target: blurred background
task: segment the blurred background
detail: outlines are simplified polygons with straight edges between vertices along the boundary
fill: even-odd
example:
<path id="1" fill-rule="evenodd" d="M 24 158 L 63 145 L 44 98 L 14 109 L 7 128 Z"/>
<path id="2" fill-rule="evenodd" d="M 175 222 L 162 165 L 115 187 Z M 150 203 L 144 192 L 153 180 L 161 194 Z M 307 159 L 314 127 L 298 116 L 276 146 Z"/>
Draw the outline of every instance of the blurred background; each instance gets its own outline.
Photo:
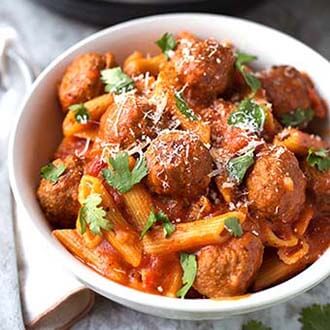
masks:
<path id="1" fill-rule="evenodd" d="M 210 1 L 194 0 L 71 0 L 0 0 L 0 22 L 9 22 L 18 30 L 25 43 L 26 50 L 30 54 L 32 62 L 40 69 L 44 68 L 50 61 L 64 50 L 79 40 L 104 27 L 135 17 L 149 15 L 155 13 L 187 11 L 194 11 L 219 13 L 246 18 L 276 28 L 293 36 L 311 46 L 329 59 L 330 55 L 330 0 L 214 0 Z M 258 35 L 255 40 L 258 42 Z"/>
<path id="2" fill-rule="evenodd" d="M 270 26 L 291 35 L 309 45 L 330 60 L 330 0 L 216 0 L 210 1 L 194 0 L 53 0 L 0 0 L 0 24 L 9 24 L 17 30 L 30 61 L 38 73 L 49 64 L 52 60 L 66 49 L 80 40 L 105 27 L 131 18 L 166 12 L 193 11 L 218 13 L 245 18 Z M 243 317 L 222 321 L 195 322 L 167 320 L 145 315 L 129 310 L 110 301 L 98 296 L 94 307 L 87 317 L 80 321 L 73 329 L 100 329 L 194 329 L 198 330 L 211 329 L 238 329 Z M 251 318 L 259 319 L 276 329 L 298 329 L 297 313 L 303 305 L 314 303 L 325 303 L 330 301 L 330 278 L 312 290 L 286 304 L 274 307 L 265 311 L 252 313 Z M 291 51 L 285 48 L 277 51 Z M 254 42 L 258 42 L 257 34 Z"/>

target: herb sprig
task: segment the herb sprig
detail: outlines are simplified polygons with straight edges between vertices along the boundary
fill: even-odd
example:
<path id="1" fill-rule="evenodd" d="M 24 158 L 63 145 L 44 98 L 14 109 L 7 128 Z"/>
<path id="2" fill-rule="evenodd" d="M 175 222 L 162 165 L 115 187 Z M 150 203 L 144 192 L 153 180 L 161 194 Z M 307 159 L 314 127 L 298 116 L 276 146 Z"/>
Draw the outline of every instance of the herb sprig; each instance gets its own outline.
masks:
<path id="1" fill-rule="evenodd" d="M 293 111 L 282 115 L 280 119 L 281 123 L 286 126 L 288 126 L 302 128 L 306 127 L 309 122 L 314 118 L 314 112 L 312 108 L 304 109 L 299 108 Z"/>
<path id="2" fill-rule="evenodd" d="M 235 180 L 239 185 L 243 180 L 247 171 L 254 162 L 254 149 L 251 149 L 244 154 L 240 156 L 230 159 L 227 165 L 227 169 L 229 176 L 230 177 Z"/>
<path id="3" fill-rule="evenodd" d="M 227 231 L 234 237 L 241 237 L 243 234 L 243 230 L 240 223 L 239 219 L 238 219 L 235 217 L 230 217 L 226 219 L 225 218 L 224 224 Z"/>
<path id="4" fill-rule="evenodd" d="M 148 173 L 146 161 L 144 156 L 140 156 L 132 170 L 129 169 L 129 157 L 127 152 L 120 152 L 114 157 L 109 159 L 109 162 L 112 168 L 106 169 L 102 171 L 103 176 L 107 182 L 109 184 L 116 189 L 121 193 L 125 193 L 129 191 L 133 186 L 141 181 Z"/>
<path id="5" fill-rule="evenodd" d="M 86 226 L 89 225 L 89 229 L 96 235 L 102 235 L 102 229 L 109 231 L 112 227 L 112 223 L 106 217 L 106 211 L 100 205 L 102 201 L 100 194 L 93 193 L 88 196 L 80 209 L 78 217 L 80 225 L 80 233 L 82 234 L 86 232 Z"/>
<path id="6" fill-rule="evenodd" d="M 329 150 L 323 149 L 323 148 L 316 150 L 312 148 L 308 149 L 308 154 L 306 160 L 309 165 L 318 169 L 319 171 L 324 172 L 330 169 L 330 157 Z"/>
<path id="7" fill-rule="evenodd" d="M 134 89 L 134 80 L 124 73 L 120 67 L 114 67 L 116 68 L 106 69 L 101 71 L 101 80 L 106 84 L 105 89 L 106 92 L 112 93 L 119 94 L 130 91 L 130 90 Z"/>
<path id="8" fill-rule="evenodd" d="M 53 184 L 57 183 L 57 182 L 62 174 L 65 172 L 66 168 L 65 164 L 62 163 L 57 166 L 56 167 L 53 163 L 49 163 L 41 168 L 40 173 L 41 177 L 53 183 Z"/>
<path id="9" fill-rule="evenodd" d="M 74 104 L 69 107 L 69 110 L 73 112 L 75 117 L 75 119 L 78 123 L 83 124 L 87 124 L 88 121 L 90 117 L 88 110 L 83 103 L 79 104 Z"/>
<path id="10" fill-rule="evenodd" d="M 240 52 L 236 52 L 236 60 L 235 65 L 237 69 L 242 75 L 245 81 L 254 93 L 255 92 L 260 89 L 261 85 L 260 81 L 250 72 L 248 72 L 245 65 L 248 64 L 257 59 L 257 57 L 255 56 Z"/>
<path id="11" fill-rule="evenodd" d="M 170 53 L 175 50 L 176 46 L 176 41 L 173 35 L 173 34 L 166 32 L 160 39 L 155 42 L 166 56 L 168 58 L 170 57 Z"/>
<path id="12" fill-rule="evenodd" d="M 196 116 L 192 110 L 188 105 L 183 96 L 183 92 L 181 91 L 177 92 L 176 91 L 174 95 L 175 97 L 176 106 L 181 113 L 189 119 L 189 120 L 194 121 L 198 120 L 197 116 Z"/>
<path id="13" fill-rule="evenodd" d="M 180 260 L 181 266 L 183 270 L 183 275 L 182 279 L 183 285 L 181 289 L 177 291 L 176 296 L 181 298 L 183 299 L 188 292 L 189 290 L 192 286 L 195 280 L 197 273 L 197 264 L 196 257 L 194 254 L 182 253 L 180 255 Z"/>
<path id="14" fill-rule="evenodd" d="M 265 110 L 260 105 L 250 98 L 246 98 L 240 102 L 234 111 L 230 115 L 227 121 L 229 125 L 253 132 L 259 132 L 263 129 L 266 118 Z"/>
<path id="15" fill-rule="evenodd" d="M 161 222 L 163 226 L 164 234 L 165 238 L 171 235 L 175 230 L 175 225 L 171 223 L 171 222 L 165 213 L 161 211 L 157 213 L 154 213 L 154 211 L 151 211 L 146 223 L 141 233 L 140 238 L 142 239 L 145 235 L 153 226 L 157 222 Z"/>

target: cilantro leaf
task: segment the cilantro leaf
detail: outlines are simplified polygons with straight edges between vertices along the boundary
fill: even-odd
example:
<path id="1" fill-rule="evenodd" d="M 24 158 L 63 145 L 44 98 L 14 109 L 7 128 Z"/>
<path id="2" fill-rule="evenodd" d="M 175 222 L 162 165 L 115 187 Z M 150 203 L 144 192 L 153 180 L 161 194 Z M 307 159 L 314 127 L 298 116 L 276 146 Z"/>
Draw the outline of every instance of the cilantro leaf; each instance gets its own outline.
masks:
<path id="1" fill-rule="evenodd" d="M 302 330 L 322 330 L 329 329 L 330 319 L 330 304 L 323 305 L 319 305 L 315 304 L 313 305 L 302 309 L 300 316 L 299 321 L 302 325 Z"/>
<path id="2" fill-rule="evenodd" d="M 230 217 L 226 219 L 225 218 L 224 225 L 225 227 L 228 232 L 234 237 L 240 237 L 243 235 L 243 231 L 241 225 L 239 221 L 236 217 Z"/>
<path id="3" fill-rule="evenodd" d="M 329 150 L 323 149 L 324 148 L 317 150 L 311 148 L 308 150 L 308 154 L 306 160 L 309 165 L 318 169 L 319 171 L 324 172 L 330 169 L 330 159 Z"/>
<path id="4" fill-rule="evenodd" d="M 236 108 L 230 115 L 227 121 L 229 125 L 254 132 L 259 132 L 263 129 L 266 117 L 264 109 L 258 104 L 251 99 L 247 98 L 240 102 Z"/>
<path id="5" fill-rule="evenodd" d="M 106 212 L 100 205 L 102 201 L 100 194 L 93 193 L 89 195 L 86 199 L 81 208 L 79 212 L 80 233 L 83 234 L 86 230 L 87 223 L 91 231 L 96 235 L 101 235 L 102 233 L 101 229 L 108 230 L 112 229 L 112 224 L 106 217 Z"/>
<path id="6" fill-rule="evenodd" d="M 297 127 L 301 128 L 306 127 L 306 126 L 313 118 L 314 117 L 314 113 L 313 109 L 307 108 L 309 109 L 303 109 L 299 108 L 293 111 L 282 115 L 280 119 L 281 123 L 286 126 Z"/>
<path id="7" fill-rule="evenodd" d="M 198 119 L 197 117 L 192 110 L 193 109 L 190 109 L 183 97 L 182 92 L 182 91 L 178 92 L 175 92 L 175 96 L 176 106 L 180 112 L 190 120 L 192 121 L 196 121 Z"/>
<path id="8" fill-rule="evenodd" d="M 242 326 L 242 330 L 271 330 L 271 328 L 264 325 L 262 322 L 254 320 L 250 320 Z"/>
<path id="9" fill-rule="evenodd" d="M 114 158 L 110 158 L 109 162 L 113 168 L 105 169 L 102 172 L 103 176 L 107 182 L 109 184 L 116 189 L 121 193 L 125 193 L 129 191 L 134 185 L 138 183 L 146 176 L 148 171 L 146 162 L 145 157 L 141 156 L 136 163 L 132 171 L 129 168 L 129 158 L 127 152 L 120 152 Z"/>
<path id="10" fill-rule="evenodd" d="M 260 89 L 261 85 L 260 81 L 250 72 L 247 71 L 245 65 L 257 59 L 257 57 L 255 56 L 240 52 L 236 52 L 236 60 L 235 65 L 237 69 L 242 75 L 245 81 L 254 93 L 255 92 L 259 89 Z"/>
<path id="11" fill-rule="evenodd" d="M 181 298 L 183 299 L 188 292 L 189 290 L 192 286 L 195 280 L 197 273 L 197 265 L 196 256 L 193 254 L 181 253 L 180 256 L 180 260 L 181 266 L 183 270 L 183 275 L 182 279 L 183 285 L 181 289 L 177 291 L 176 296 Z"/>
<path id="12" fill-rule="evenodd" d="M 170 52 L 174 50 L 176 46 L 176 41 L 174 37 L 171 33 L 165 33 L 160 39 L 155 42 L 160 48 L 167 58 L 169 58 Z"/>
<path id="13" fill-rule="evenodd" d="M 251 149 L 244 154 L 240 156 L 230 159 L 227 165 L 227 170 L 230 177 L 233 178 L 239 185 L 243 180 L 245 175 L 250 166 L 254 163 L 254 149 Z"/>
<path id="14" fill-rule="evenodd" d="M 41 168 L 40 173 L 41 177 L 53 183 L 54 184 L 58 181 L 60 176 L 63 174 L 66 169 L 66 167 L 63 163 L 56 166 L 52 163 L 49 163 Z"/>
<path id="15" fill-rule="evenodd" d="M 87 109 L 84 105 L 83 103 L 79 104 L 74 104 L 70 106 L 69 105 L 69 110 L 73 112 L 74 112 L 76 121 L 81 124 L 86 124 L 88 121 L 90 117 L 89 113 Z"/>
<path id="16" fill-rule="evenodd" d="M 116 94 L 120 94 L 132 90 L 134 87 L 134 82 L 129 76 L 124 73 L 120 67 L 114 67 L 116 68 L 102 70 L 101 73 L 101 80 L 106 84 L 105 89 L 106 92 L 112 92 Z"/>
<path id="17" fill-rule="evenodd" d="M 169 219 L 165 213 L 161 211 L 157 213 L 155 213 L 151 211 L 146 223 L 141 233 L 140 238 L 142 239 L 145 235 L 152 227 L 156 222 L 162 222 L 165 237 L 167 237 L 171 235 L 175 230 L 175 225 L 171 223 Z"/>

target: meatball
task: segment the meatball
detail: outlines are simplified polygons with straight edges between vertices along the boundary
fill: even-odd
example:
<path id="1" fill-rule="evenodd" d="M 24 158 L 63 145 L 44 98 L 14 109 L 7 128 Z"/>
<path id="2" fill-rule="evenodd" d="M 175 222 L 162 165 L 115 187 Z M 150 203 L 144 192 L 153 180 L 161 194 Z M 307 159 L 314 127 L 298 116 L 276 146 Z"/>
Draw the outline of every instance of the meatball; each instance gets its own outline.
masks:
<path id="1" fill-rule="evenodd" d="M 316 205 L 317 211 L 324 214 L 330 215 L 330 170 L 323 172 L 314 167 L 309 166 L 305 161 L 303 165 L 303 170 L 307 178 L 307 188 L 313 193 Z"/>
<path id="2" fill-rule="evenodd" d="M 197 252 L 197 275 L 194 284 L 194 288 L 200 293 L 210 298 L 215 298 L 239 295 L 244 294 L 254 279 L 262 263 L 263 257 L 263 244 L 259 238 L 250 233 L 245 233 L 241 238 L 233 238 L 225 244 L 217 246 L 213 245 L 205 246 Z"/>
<path id="3" fill-rule="evenodd" d="M 214 97 L 219 94 L 223 93 L 229 84 L 233 75 L 235 58 L 231 47 L 227 47 L 222 45 L 214 39 L 200 40 L 196 40 L 186 37 L 179 39 L 177 49 L 171 60 L 174 66 L 179 79 L 182 84 L 187 86 L 185 91 L 190 99 L 203 100 Z"/>
<path id="4" fill-rule="evenodd" d="M 297 160 L 293 153 L 282 147 L 270 147 L 262 150 L 257 159 L 251 172 L 247 178 L 248 198 L 251 204 L 250 208 L 257 217 L 269 220 L 274 223 L 291 223 L 295 221 L 300 212 L 305 201 L 305 196 L 306 180 L 304 175 L 300 168 Z"/>
<path id="5" fill-rule="evenodd" d="M 104 86 L 100 78 L 100 72 L 101 70 L 114 65 L 114 60 L 112 54 L 110 53 L 103 55 L 96 53 L 87 53 L 78 57 L 68 66 L 59 86 L 58 94 L 61 105 L 64 111 L 67 111 L 68 107 L 73 104 L 82 103 L 101 94 L 104 88 Z"/>
<path id="6" fill-rule="evenodd" d="M 209 175 L 212 170 L 212 159 L 209 152 L 196 135 L 186 131 L 171 131 L 163 133 L 151 143 L 146 152 L 146 158 L 149 171 L 147 182 L 151 190 L 156 193 L 164 195 L 168 195 L 176 197 L 186 197 L 191 198 L 199 195 L 203 193 L 210 183 L 210 179 Z"/>
<path id="7" fill-rule="evenodd" d="M 100 123 L 98 136 L 103 141 L 114 144 L 119 144 L 122 148 L 126 148 L 132 144 L 137 140 L 146 140 L 147 137 L 154 138 L 160 130 L 164 129 L 168 124 L 170 119 L 167 113 L 158 114 L 155 106 L 149 103 L 147 97 L 136 95 L 132 93 L 127 93 L 116 96 L 114 104 L 108 108 L 101 118 Z"/>
<path id="8" fill-rule="evenodd" d="M 53 163 L 56 167 L 63 163 L 66 167 L 65 172 L 61 175 L 56 183 L 53 183 L 43 178 L 41 181 L 37 191 L 37 196 L 41 206 L 51 224 L 56 227 L 71 228 L 75 226 L 75 222 L 79 211 L 80 205 L 78 201 L 78 188 L 83 172 L 83 166 L 81 161 L 77 157 L 69 156 L 64 159 L 56 159 Z"/>
<path id="9" fill-rule="evenodd" d="M 295 110 L 299 108 L 306 109 L 311 107 L 311 103 L 308 92 L 308 83 L 305 78 L 304 75 L 294 68 L 289 66 L 275 66 L 268 70 L 261 72 L 259 76 L 262 86 L 266 91 L 267 96 L 272 103 L 274 112 L 277 117 L 281 117 L 282 115 Z"/>

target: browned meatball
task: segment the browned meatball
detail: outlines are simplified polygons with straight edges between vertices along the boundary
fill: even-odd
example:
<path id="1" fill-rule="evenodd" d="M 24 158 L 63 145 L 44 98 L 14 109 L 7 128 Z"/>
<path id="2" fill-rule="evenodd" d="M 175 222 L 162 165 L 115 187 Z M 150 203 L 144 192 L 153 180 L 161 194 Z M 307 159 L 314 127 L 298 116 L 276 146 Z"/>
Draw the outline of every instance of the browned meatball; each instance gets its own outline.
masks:
<path id="1" fill-rule="evenodd" d="M 209 184 L 210 180 L 209 175 L 212 169 L 212 159 L 207 149 L 202 143 L 197 136 L 186 131 L 170 131 L 162 134 L 150 144 L 146 152 L 146 156 L 149 172 L 147 179 L 148 184 L 151 190 L 159 194 L 190 198 L 199 195 L 205 191 Z"/>
<path id="2" fill-rule="evenodd" d="M 167 113 L 158 114 L 154 105 L 150 104 L 145 96 L 139 96 L 132 93 L 127 93 L 115 97 L 115 102 L 101 117 L 98 137 L 103 141 L 115 144 L 119 144 L 122 148 L 126 148 L 136 141 L 139 140 L 146 140 L 147 137 L 154 138 L 161 129 L 167 127 L 169 121 L 169 117 Z"/>
<path id="3" fill-rule="evenodd" d="M 323 172 L 314 167 L 309 166 L 305 161 L 303 165 L 303 170 L 307 178 L 307 187 L 313 194 L 315 199 L 317 211 L 328 215 L 330 214 L 330 170 Z"/>
<path id="4" fill-rule="evenodd" d="M 222 45 L 217 41 L 213 39 L 201 40 L 195 40 L 191 37 L 187 38 L 184 37 L 178 40 L 178 46 L 176 52 L 171 60 L 174 65 L 176 71 L 179 79 L 184 86 L 186 83 L 186 92 L 190 99 L 205 100 L 206 98 L 213 97 L 224 92 L 232 78 L 235 58 L 231 47 L 227 47 Z"/>
<path id="5" fill-rule="evenodd" d="M 71 104 L 82 103 L 101 94 L 104 89 L 104 85 L 100 79 L 100 71 L 105 68 L 113 65 L 114 59 L 112 58 L 110 53 L 103 55 L 96 53 L 86 53 L 74 59 L 72 63 L 68 66 L 60 84 L 58 92 L 61 105 L 65 112 Z"/>
<path id="6" fill-rule="evenodd" d="M 43 178 L 41 181 L 37 191 L 37 196 L 42 208 L 51 224 L 57 227 L 70 228 L 74 227 L 80 206 L 78 199 L 78 188 L 83 172 L 83 167 L 81 162 L 78 158 L 71 156 L 67 156 L 64 160 L 60 159 L 55 160 L 53 163 L 56 167 L 63 163 L 66 167 L 65 172 L 61 175 L 56 183 L 53 183 Z"/>
<path id="7" fill-rule="evenodd" d="M 263 87 L 266 91 L 267 96 L 272 103 L 274 112 L 277 117 L 280 117 L 284 114 L 295 110 L 299 108 L 306 109 L 310 107 L 311 103 L 308 92 L 308 84 L 302 73 L 290 66 L 273 66 L 270 70 L 266 70 L 260 73 L 259 77 Z"/>
<path id="8" fill-rule="evenodd" d="M 194 288 L 200 293 L 210 298 L 216 298 L 244 294 L 254 279 L 262 263 L 263 257 L 263 245 L 260 239 L 250 233 L 245 233 L 241 238 L 233 238 L 228 242 L 220 246 L 213 245 L 205 246 L 197 252 L 197 261 L 198 267 L 196 279 L 194 283 Z"/>
<path id="9" fill-rule="evenodd" d="M 305 201 L 305 196 L 306 180 L 300 168 L 297 160 L 293 153 L 282 147 L 272 147 L 263 150 L 256 161 L 252 170 L 247 179 L 248 197 L 251 204 L 250 207 L 256 216 L 261 218 L 265 218 L 275 223 L 291 223 L 296 220 Z"/>

